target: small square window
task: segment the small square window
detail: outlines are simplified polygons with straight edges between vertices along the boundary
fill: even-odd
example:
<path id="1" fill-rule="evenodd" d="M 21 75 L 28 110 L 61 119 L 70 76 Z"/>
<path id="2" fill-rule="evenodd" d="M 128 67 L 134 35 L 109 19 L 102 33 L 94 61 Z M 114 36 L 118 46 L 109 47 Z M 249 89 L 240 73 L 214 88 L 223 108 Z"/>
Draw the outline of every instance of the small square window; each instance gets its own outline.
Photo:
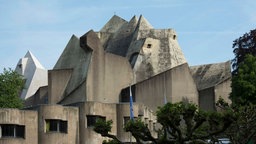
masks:
<path id="1" fill-rule="evenodd" d="M 151 48 L 152 46 L 152 44 L 147 44 L 147 48 Z"/>

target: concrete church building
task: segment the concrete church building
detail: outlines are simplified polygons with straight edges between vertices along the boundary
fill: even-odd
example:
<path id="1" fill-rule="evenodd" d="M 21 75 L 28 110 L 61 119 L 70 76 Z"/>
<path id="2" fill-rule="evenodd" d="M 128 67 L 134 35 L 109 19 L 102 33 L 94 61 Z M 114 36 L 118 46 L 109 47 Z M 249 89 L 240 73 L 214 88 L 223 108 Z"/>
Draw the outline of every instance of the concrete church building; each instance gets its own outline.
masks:
<path id="1" fill-rule="evenodd" d="M 156 128 L 155 126 L 157 122 L 154 114 L 158 106 L 162 106 L 167 102 L 177 102 L 182 101 L 195 103 L 203 108 L 210 110 L 216 110 L 214 103 L 220 96 L 227 100 L 230 90 L 230 69 L 229 62 L 191 67 L 187 63 L 185 58 L 178 44 L 177 35 L 173 29 L 154 29 L 143 16 L 138 17 L 134 16 L 129 22 L 115 15 L 103 27 L 100 31 L 94 32 L 92 29 L 82 36 L 78 37 L 73 35 L 52 70 L 48 70 L 48 78 L 41 77 L 42 82 L 49 82 L 45 85 L 41 85 L 32 96 L 24 97 L 26 106 L 23 110 L 9 109 L 0 109 L 1 118 L 0 119 L 0 143 L 21 144 L 37 143 L 42 144 L 54 144 L 58 143 L 65 144 L 100 144 L 105 139 L 93 131 L 93 125 L 97 119 L 113 120 L 113 125 L 111 133 L 116 135 L 122 142 L 130 142 L 130 135 L 123 130 L 123 126 L 129 119 L 130 114 L 129 105 L 129 88 L 131 88 L 134 103 L 133 108 L 135 117 L 140 118 L 147 123 L 152 133 L 157 136 Z M 21 75 L 31 75 L 30 71 L 24 71 Z M 13 120 L 18 113 L 17 120 Z"/>

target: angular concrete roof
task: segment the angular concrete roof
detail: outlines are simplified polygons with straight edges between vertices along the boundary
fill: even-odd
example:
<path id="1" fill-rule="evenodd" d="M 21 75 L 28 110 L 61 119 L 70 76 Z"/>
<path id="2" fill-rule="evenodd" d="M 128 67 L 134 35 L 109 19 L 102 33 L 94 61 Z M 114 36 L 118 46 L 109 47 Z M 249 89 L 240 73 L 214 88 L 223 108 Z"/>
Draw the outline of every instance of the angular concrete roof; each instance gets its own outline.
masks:
<path id="1" fill-rule="evenodd" d="M 198 90 L 201 90 L 209 88 L 214 86 L 230 78 L 231 78 L 231 63 L 232 62 L 228 61 L 227 62 L 211 64 L 201 65 L 196 66 L 192 66 L 190 67 L 192 75 L 197 85 Z"/>
<path id="2" fill-rule="evenodd" d="M 173 29 L 159 29 L 161 30 L 154 29 L 152 25 L 141 15 L 138 20 L 136 16 L 133 16 L 129 22 L 126 21 L 117 16 L 113 16 L 105 26 L 101 30 L 98 35 L 106 52 L 112 53 L 121 56 L 126 57 L 130 62 L 132 66 L 135 73 L 137 82 L 143 80 L 160 73 L 173 67 L 186 63 L 186 60 L 178 43 L 176 34 Z M 114 25 L 115 29 L 111 29 Z M 119 25 L 115 23 L 120 22 Z"/>
<path id="3" fill-rule="evenodd" d="M 145 30 L 149 29 L 153 29 L 153 26 L 148 22 L 146 18 L 145 18 L 141 15 L 140 14 L 139 23 L 138 21 L 138 26 L 137 26 L 139 30 L 142 30 L 147 29 Z"/>
<path id="4" fill-rule="evenodd" d="M 92 53 L 93 52 L 86 51 L 80 47 L 80 42 L 79 38 L 74 35 L 70 38 L 70 39 L 64 50 L 58 60 L 53 69 L 53 70 L 64 69 L 73 69 L 73 73 L 69 82 L 66 91 L 64 92 L 68 94 L 70 93 L 82 83 L 86 80 L 87 73 L 89 68 L 90 61 Z"/>
<path id="5" fill-rule="evenodd" d="M 28 51 L 24 57 L 25 58 L 31 58 L 33 63 L 35 64 L 37 68 L 45 69 L 34 55 L 29 51 Z"/>
<path id="6" fill-rule="evenodd" d="M 123 24 L 116 33 L 113 33 L 111 38 L 108 43 L 109 44 L 105 47 L 105 51 L 108 52 L 125 57 L 127 57 L 126 56 L 129 46 L 133 39 L 134 31 L 137 26 L 137 21 L 138 23 L 136 16 L 135 16 L 128 22 Z"/>
<path id="7" fill-rule="evenodd" d="M 127 21 L 118 16 L 114 15 L 103 27 L 100 31 L 100 32 L 104 32 L 115 33 L 123 24 L 127 23 Z"/>
<path id="8" fill-rule="evenodd" d="M 47 71 L 41 64 L 35 56 L 29 51 L 28 51 L 24 57 L 20 59 L 16 67 L 15 71 L 19 73 L 20 75 L 24 76 L 25 81 L 26 80 L 25 84 L 25 88 L 23 89 L 20 97 L 23 99 L 26 99 L 30 97 L 35 94 L 39 87 L 44 86 L 45 86 L 48 84 L 48 80 Z"/>

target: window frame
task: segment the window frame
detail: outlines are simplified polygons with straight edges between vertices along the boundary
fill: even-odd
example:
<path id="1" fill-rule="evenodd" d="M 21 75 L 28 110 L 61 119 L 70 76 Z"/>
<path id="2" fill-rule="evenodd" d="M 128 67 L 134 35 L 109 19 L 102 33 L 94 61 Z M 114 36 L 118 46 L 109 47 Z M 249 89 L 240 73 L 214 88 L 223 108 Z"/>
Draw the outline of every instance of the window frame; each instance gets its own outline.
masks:
<path id="1" fill-rule="evenodd" d="M 63 133 L 67 134 L 68 132 L 68 121 L 59 119 L 45 119 L 45 132 L 48 133 L 54 132 L 59 133 Z"/>
<path id="2" fill-rule="evenodd" d="M 25 139 L 26 129 L 25 130 L 25 125 L 11 124 L 0 124 L 0 139 L 3 138 L 21 138 Z"/>

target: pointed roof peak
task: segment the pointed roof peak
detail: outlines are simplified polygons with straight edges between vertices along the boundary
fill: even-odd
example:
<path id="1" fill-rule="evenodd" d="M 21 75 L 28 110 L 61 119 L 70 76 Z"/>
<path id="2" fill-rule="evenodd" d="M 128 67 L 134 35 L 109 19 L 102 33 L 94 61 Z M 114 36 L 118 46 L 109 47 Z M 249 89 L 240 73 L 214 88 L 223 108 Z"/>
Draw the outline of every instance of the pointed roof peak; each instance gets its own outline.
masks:
<path id="1" fill-rule="evenodd" d="M 118 18 L 118 19 L 122 19 L 122 18 L 115 14 L 114 14 L 111 19 Z"/>
<path id="2" fill-rule="evenodd" d="M 28 56 L 26 57 L 33 55 L 31 51 L 29 50 L 28 50 L 25 56 L 25 57 Z"/>
<path id="3" fill-rule="evenodd" d="M 24 57 L 25 58 L 31 58 L 34 63 L 36 66 L 37 67 L 43 69 L 45 69 L 38 60 L 32 53 L 32 52 L 28 50 L 28 51 Z"/>
<path id="4" fill-rule="evenodd" d="M 142 30 L 143 29 L 153 29 L 153 26 L 148 22 L 146 18 L 144 18 L 141 14 L 138 21 L 138 29 Z"/>
<path id="5" fill-rule="evenodd" d="M 117 31 L 123 24 L 127 23 L 127 21 L 116 15 L 114 15 L 103 27 L 100 31 L 101 32 L 108 32 L 113 33 Z"/>
<path id="6" fill-rule="evenodd" d="M 129 22 L 129 24 L 137 24 L 138 22 L 137 16 L 135 15 L 134 15 Z"/>

